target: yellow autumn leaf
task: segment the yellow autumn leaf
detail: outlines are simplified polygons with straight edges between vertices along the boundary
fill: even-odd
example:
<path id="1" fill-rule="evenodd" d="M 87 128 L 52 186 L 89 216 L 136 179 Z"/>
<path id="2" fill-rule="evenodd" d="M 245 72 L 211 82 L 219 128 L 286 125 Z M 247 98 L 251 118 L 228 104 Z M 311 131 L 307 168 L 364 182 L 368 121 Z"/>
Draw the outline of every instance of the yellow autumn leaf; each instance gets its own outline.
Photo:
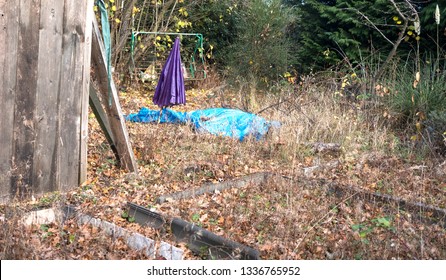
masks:
<path id="1" fill-rule="evenodd" d="M 186 23 L 180 20 L 181 21 L 177 21 L 179 22 L 177 23 L 179 27 L 183 28 L 186 24 Z"/>
<path id="2" fill-rule="evenodd" d="M 416 123 L 416 128 L 419 133 L 421 130 L 421 123 L 419 122 Z"/>
<path id="3" fill-rule="evenodd" d="M 112 6 L 111 10 L 114 11 L 118 10 L 117 9 L 115 5 L 113 6 Z"/>
<path id="4" fill-rule="evenodd" d="M 184 16 L 187 17 L 188 15 L 188 14 L 187 10 L 183 7 L 179 9 L 179 13 Z"/>
<path id="5" fill-rule="evenodd" d="M 119 24 L 120 22 L 121 24 L 121 21 L 118 17 L 117 19 L 116 17 L 115 22 Z"/>

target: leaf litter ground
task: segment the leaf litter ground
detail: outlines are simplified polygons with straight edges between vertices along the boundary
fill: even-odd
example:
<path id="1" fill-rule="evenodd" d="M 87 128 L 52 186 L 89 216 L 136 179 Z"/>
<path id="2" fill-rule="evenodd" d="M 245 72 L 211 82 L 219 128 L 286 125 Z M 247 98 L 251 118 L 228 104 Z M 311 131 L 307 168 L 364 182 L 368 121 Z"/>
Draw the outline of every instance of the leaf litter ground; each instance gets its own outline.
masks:
<path id="1" fill-rule="evenodd" d="M 411 160 L 370 152 L 360 152 L 352 159 L 344 155 L 332 156 L 318 155 L 306 149 L 297 149 L 279 135 L 259 142 L 249 140 L 242 142 L 233 139 L 195 133 L 189 126 L 183 125 L 127 123 L 129 134 L 139 166 L 139 175 L 128 174 L 116 167 L 116 161 L 94 117 L 90 116 L 88 181 L 78 189 L 66 194 L 49 194 L 20 208 L 55 206 L 69 204 L 76 206 L 81 212 L 142 234 L 158 242 L 165 241 L 185 249 L 185 259 L 198 259 L 202 257 L 189 251 L 186 244 L 177 244 L 168 228 L 152 229 L 128 221 L 125 217 L 125 204 L 131 202 L 149 208 L 167 217 L 179 217 L 222 236 L 259 250 L 263 259 L 446 259 L 446 231 L 440 223 L 422 223 L 411 213 L 389 203 L 371 202 L 350 195 L 337 196 L 329 192 L 329 182 L 355 186 L 368 191 L 390 194 L 408 201 L 420 202 L 442 208 L 446 207 L 444 176 L 428 163 L 420 164 Z M 132 250 L 120 238 L 112 239 L 99 229 L 87 225 L 81 226 L 72 220 L 59 224 L 25 227 L 14 220 L 5 219 L 2 242 L 2 258 L 45 259 L 140 259 L 148 257 Z M 257 172 L 269 172 L 286 176 L 270 178 L 265 184 L 252 185 L 205 194 L 188 199 L 170 200 L 159 205 L 155 202 L 159 196 L 197 188 L 208 182 L 217 183 Z M 188 90 L 188 104 L 174 109 L 188 111 L 222 105 L 237 107 L 240 103 L 235 94 L 217 95 L 210 90 Z M 143 106 L 156 109 L 151 102 L 151 95 L 142 89 L 121 93 L 121 103 L 125 114 L 136 112 Z M 337 164 L 307 174 L 305 168 L 335 160 Z"/>

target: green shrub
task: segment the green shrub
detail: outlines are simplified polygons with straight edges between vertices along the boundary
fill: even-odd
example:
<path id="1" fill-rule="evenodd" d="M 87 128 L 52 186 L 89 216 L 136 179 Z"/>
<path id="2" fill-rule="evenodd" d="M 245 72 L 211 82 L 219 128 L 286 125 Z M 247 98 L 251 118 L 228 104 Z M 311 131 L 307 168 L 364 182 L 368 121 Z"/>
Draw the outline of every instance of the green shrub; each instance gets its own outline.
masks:
<path id="1" fill-rule="evenodd" d="M 411 140 L 421 145 L 416 145 L 423 149 L 428 148 L 428 150 L 434 154 L 446 154 L 445 138 L 446 124 L 446 72 L 444 69 L 439 71 L 437 66 L 429 63 L 423 63 L 418 79 L 417 73 L 414 69 L 399 67 L 394 76 L 389 78 L 389 81 L 383 83 L 390 85 L 391 91 L 386 100 L 389 109 L 396 118 L 394 123 L 396 127 L 403 130 Z"/>
<path id="2" fill-rule="evenodd" d="M 418 120 L 422 120 L 427 116 L 433 112 L 441 112 L 446 110 L 446 71 L 435 71 L 436 67 L 427 63 L 422 66 L 417 82 L 417 73 L 413 68 L 409 68 L 402 66 L 399 67 L 393 80 L 387 81 L 391 86 L 392 91 L 387 100 L 389 107 L 402 123 L 411 124 L 415 124 Z"/>
<path id="3" fill-rule="evenodd" d="M 238 81 L 241 76 L 242 82 L 251 81 L 257 84 L 258 88 L 268 86 L 279 79 L 287 70 L 290 58 L 289 43 L 285 34 L 285 30 L 290 20 L 289 9 L 282 6 L 280 0 L 265 1 L 263 0 L 251 0 L 245 2 L 243 9 L 238 10 L 242 13 L 238 28 L 238 36 L 234 43 L 230 48 L 226 57 L 227 61 L 227 74 L 230 81 Z"/>
<path id="4" fill-rule="evenodd" d="M 434 111 L 429 114 L 425 124 L 424 138 L 436 154 L 446 155 L 446 108 L 443 108 L 443 111 Z"/>

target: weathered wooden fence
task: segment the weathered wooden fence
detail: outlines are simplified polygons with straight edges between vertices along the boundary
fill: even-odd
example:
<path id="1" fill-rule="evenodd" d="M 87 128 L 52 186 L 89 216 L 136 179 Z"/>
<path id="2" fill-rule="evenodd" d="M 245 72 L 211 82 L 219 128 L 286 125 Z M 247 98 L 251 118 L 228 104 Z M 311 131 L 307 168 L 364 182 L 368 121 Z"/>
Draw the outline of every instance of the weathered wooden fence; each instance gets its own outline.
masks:
<path id="1" fill-rule="evenodd" d="M 78 186 L 86 178 L 88 101 L 90 77 L 91 43 L 93 8 L 93 0 L 72 1 L 74 0 L 0 0 L 0 196 L 0 202 L 6 202 L 14 199 L 56 190 L 65 191 Z"/>

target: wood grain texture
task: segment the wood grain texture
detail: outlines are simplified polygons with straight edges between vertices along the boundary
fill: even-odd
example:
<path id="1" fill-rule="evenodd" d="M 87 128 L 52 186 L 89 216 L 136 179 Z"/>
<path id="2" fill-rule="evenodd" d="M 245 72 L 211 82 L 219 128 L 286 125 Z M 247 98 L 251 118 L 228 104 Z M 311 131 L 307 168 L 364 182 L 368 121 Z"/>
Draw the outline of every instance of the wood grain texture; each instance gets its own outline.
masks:
<path id="1" fill-rule="evenodd" d="M 64 8 L 64 25 L 62 39 L 62 58 L 60 87 L 59 124 L 60 131 L 58 147 L 59 151 L 60 177 L 59 189 L 63 192 L 79 185 L 80 155 L 80 132 L 81 120 L 83 81 L 83 63 L 84 59 L 83 55 L 85 40 L 84 26 L 85 2 L 72 1 L 66 0 Z"/>
<path id="2" fill-rule="evenodd" d="M 63 0 L 59 1 L 27 0 L 14 1 L 0 0 L 0 146 L 0 201 L 4 203 L 14 198 L 26 198 L 33 194 L 39 194 L 57 190 L 64 191 L 79 186 L 81 178 L 86 179 L 88 102 L 91 50 L 91 25 L 93 14 L 93 0 L 79 1 Z"/>
<path id="3" fill-rule="evenodd" d="M 80 129 L 81 133 L 80 146 L 80 158 L 79 183 L 81 184 L 86 181 L 87 177 L 87 152 L 88 130 L 89 95 L 90 89 L 91 61 L 92 28 L 92 23 L 94 15 L 93 9 L 94 1 L 92 0 L 85 0 L 85 9 L 84 32 L 85 36 L 84 45 L 83 70 L 83 87 L 81 105 L 81 125 Z"/>
<path id="4" fill-rule="evenodd" d="M 18 15 L 19 9 L 12 1 L 2 0 L 0 2 L 0 76 L 0 127 L 1 131 L 0 136 L 0 202 L 4 202 L 10 200 L 10 193 L 12 169 L 12 156 L 14 108 L 15 89 L 16 85 L 17 67 L 17 56 L 18 26 Z"/>
<path id="5" fill-rule="evenodd" d="M 59 94 L 60 71 L 62 52 L 62 37 L 64 5 L 63 1 L 42 1 L 40 9 L 40 36 L 38 53 L 39 57 L 38 66 L 38 76 L 37 85 L 35 126 L 36 138 L 34 146 L 33 171 L 33 176 L 35 177 L 33 189 L 35 193 L 40 193 L 57 190 L 59 181 L 58 148 L 59 126 L 58 127 Z"/>
<path id="6" fill-rule="evenodd" d="M 17 59 L 17 72 L 14 115 L 14 132 L 13 155 L 12 162 L 13 166 L 12 175 L 12 193 L 17 195 L 18 199 L 26 196 L 32 191 L 33 181 L 32 171 L 33 167 L 33 158 L 35 134 L 34 125 L 34 118 L 36 98 L 38 53 L 39 35 L 40 0 L 28 0 L 20 3 L 19 16 L 18 50 Z"/>
<path id="7" fill-rule="evenodd" d="M 107 101 L 104 106 L 108 116 L 110 126 L 113 133 L 113 137 L 119 156 L 119 160 L 123 168 L 131 172 L 138 172 L 138 169 L 134 154 L 129 139 L 124 117 L 119 102 L 118 93 L 112 78 L 109 88 L 104 47 L 96 18 L 93 18 L 92 47 L 92 61 L 95 77 L 95 82 L 97 83 L 102 99 L 108 101 L 110 95 L 112 103 L 110 107 Z"/>

